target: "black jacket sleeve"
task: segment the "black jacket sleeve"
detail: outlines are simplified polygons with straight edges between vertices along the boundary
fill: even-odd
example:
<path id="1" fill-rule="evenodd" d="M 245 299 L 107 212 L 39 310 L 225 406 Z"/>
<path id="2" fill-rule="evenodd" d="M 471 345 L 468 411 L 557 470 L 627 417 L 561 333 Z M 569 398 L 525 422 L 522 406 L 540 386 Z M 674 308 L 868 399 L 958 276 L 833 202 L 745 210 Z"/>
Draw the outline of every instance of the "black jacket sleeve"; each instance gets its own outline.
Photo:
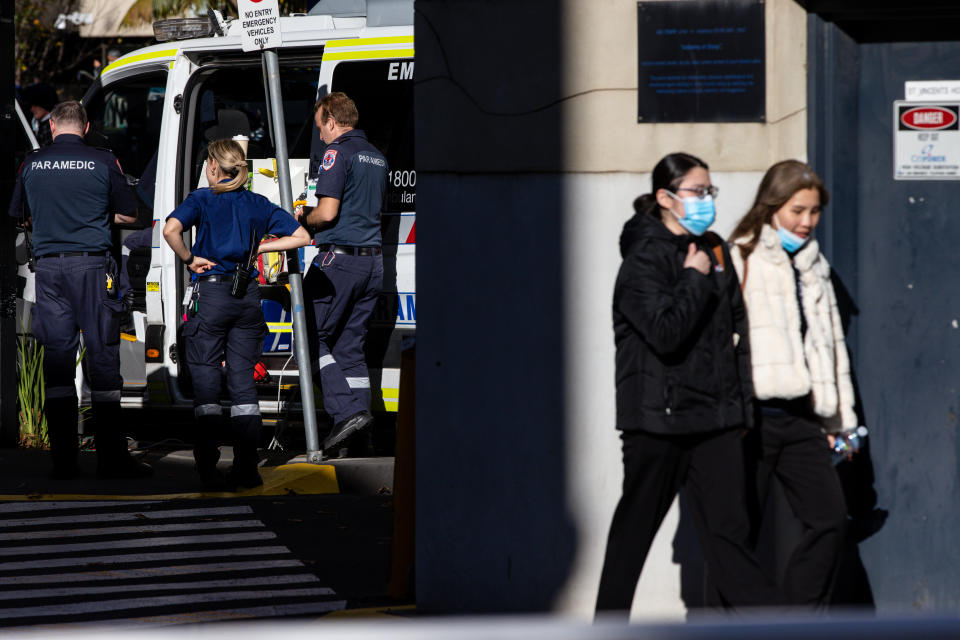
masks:
<path id="1" fill-rule="evenodd" d="M 691 338 L 706 307 L 714 294 L 713 287 L 709 277 L 692 268 L 681 268 L 678 279 L 672 275 L 672 266 L 664 262 L 672 257 L 645 255 L 642 250 L 634 250 L 624 260 L 619 286 L 619 309 L 656 354 L 665 356 L 675 352 Z"/>
<path id="2" fill-rule="evenodd" d="M 734 330 L 738 337 L 738 341 L 735 348 L 742 398 L 745 424 L 746 428 L 753 428 L 754 424 L 752 370 L 750 350 L 748 317 L 736 272 L 733 267 L 728 247 L 724 245 L 722 249 L 728 269 L 727 285 L 731 289 L 730 293 Z"/>
<path id="3" fill-rule="evenodd" d="M 118 214 L 132 216 L 137 216 L 138 201 L 134 190 L 128 183 L 121 169 L 119 162 L 110 154 L 111 161 L 108 162 L 110 181 L 110 214 Z"/>

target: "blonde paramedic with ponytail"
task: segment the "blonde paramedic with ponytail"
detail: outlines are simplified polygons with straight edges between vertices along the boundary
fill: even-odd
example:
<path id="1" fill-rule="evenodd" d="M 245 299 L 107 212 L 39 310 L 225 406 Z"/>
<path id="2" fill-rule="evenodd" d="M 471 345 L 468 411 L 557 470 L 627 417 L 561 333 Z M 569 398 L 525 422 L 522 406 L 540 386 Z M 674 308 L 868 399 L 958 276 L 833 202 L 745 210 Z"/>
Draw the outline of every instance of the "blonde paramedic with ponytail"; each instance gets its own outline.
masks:
<path id="1" fill-rule="evenodd" d="M 246 189 L 248 171 L 243 149 L 233 140 L 217 140 L 209 144 L 205 173 L 210 186 L 193 191 L 167 218 L 163 233 L 167 243 L 193 274 L 193 288 L 183 327 L 186 363 L 193 381 L 195 415 L 197 422 L 194 455 L 203 488 L 208 491 L 256 487 L 263 483 L 258 471 L 257 443 L 262 425 L 254 379 L 253 369 L 261 354 L 266 328 L 260 304 L 260 295 L 255 271 L 238 273 L 248 263 L 251 252 L 259 252 L 261 239 L 266 233 L 281 237 L 268 245 L 271 252 L 309 245 L 310 235 L 290 213 L 276 206 L 264 197 Z M 221 364 L 225 358 L 227 387 L 230 397 L 230 429 L 234 443 L 233 465 L 225 478 L 217 469 L 219 454 L 217 434 L 221 418 Z M 194 245 L 188 249 L 183 240 L 182 231 L 195 226 Z"/>

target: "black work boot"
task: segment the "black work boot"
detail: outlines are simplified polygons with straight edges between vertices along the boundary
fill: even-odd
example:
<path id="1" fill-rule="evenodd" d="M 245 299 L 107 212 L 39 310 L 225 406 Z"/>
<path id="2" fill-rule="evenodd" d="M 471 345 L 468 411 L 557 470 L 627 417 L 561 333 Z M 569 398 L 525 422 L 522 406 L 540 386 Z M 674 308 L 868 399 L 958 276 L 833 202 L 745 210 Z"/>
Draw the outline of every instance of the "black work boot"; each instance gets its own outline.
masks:
<path id="1" fill-rule="evenodd" d="M 220 456 L 220 451 L 217 443 L 221 417 L 216 415 L 197 417 L 197 428 L 193 453 L 202 487 L 206 491 L 219 492 L 226 491 L 227 487 L 223 476 L 216 466 Z"/>
<path id="2" fill-rule="evenodd" d="M 333 428 L 322 444 L 322 448 L 324 452 L 330 451 L 331 452 L 335 451 L 348 437 L 365 429 L 373 423 L 374 419 L 369 411 L 363 410 L 335 424 Z"/>
<path id="3" fill-rule="evenodd" d="M 51 398 L 46 400 L 44 411 L 47 420 L 48 434 L 53 465 L 51 476 L 56 479 L 70 479 L 80 474 L 77 462 L 78 450 L 78 414 L 77 401 L 75 397 L 69 398 Z"/>
<path id="4" fill-rule="evenodd" d="M 254 488 L 262 485 L 263 481 L 258 471 L 259 457 L 257 445 L 262 424 L 261 415 L 231 416 L 231 430 L 233 435 L 234 447 L 233 465 L 226 475 L 227 486 L 232 490 L 236 490 L 240 488 Z"/>
<path id="5" fill-rule="evenodd" d="M 93 401 L 92 408 L 94 427 L 94 437 L 98 456 L 97 477 L 106 479 L 127 478 L 145 478 L 153 475 L 152 466 L 137 460 L 130 455 L 120 425 L 120 403 L 111 401 L 103 402 Z"/>

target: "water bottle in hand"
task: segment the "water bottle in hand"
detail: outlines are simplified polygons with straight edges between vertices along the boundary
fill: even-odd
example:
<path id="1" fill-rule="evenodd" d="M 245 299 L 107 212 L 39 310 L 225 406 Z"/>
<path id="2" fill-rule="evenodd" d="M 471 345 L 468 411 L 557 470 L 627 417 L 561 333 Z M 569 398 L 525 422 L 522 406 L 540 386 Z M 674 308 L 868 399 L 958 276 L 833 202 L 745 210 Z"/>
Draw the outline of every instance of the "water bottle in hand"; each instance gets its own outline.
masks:
<path id="1" fill-rule="evenodd" d="M 868 429 L 864 426 L 860 426 L 853 430 L 836 436 L 832 450 L 832 458 L 834 466 L 847 459 L 849 455 L 857 452 L 863 444 L 863 439 L 868 435 Z"/>

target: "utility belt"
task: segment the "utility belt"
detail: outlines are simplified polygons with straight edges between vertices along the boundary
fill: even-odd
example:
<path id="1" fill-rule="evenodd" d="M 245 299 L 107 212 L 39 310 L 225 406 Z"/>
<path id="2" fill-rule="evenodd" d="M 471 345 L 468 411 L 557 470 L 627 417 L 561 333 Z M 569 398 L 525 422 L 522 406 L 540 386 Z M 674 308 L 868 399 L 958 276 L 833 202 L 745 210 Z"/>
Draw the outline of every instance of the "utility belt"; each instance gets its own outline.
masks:
<path id="1" fill-rule="evenodd" d="M 185 310 L 188 317 L 194 317 L 199 312 L 200 284 L 206 283 L 230 286 L 230 293 L 232 297 L 240 299 L 245 297 L 250 286 L 258 283 L 251 279 L 248 272 L 244 275 L 243 270 L 238 268 L 232 275 L 222 274 L 200 275 L 194 280 L 189 300 Z"/>
<path id="2" fill-rule="evenodd" d="M 197 281 L 220 284 L 221 283 L 232 283 L 235 277 L 234 274 L 227 275 L 223 274 L 214 274 L 212 275 L 204 275 L 198 276 Z"/>
<path id="3" fill-rule="evenodd" d="M 37 259 L 74 257 L 100 256 L 104 256 L 108 253 L 104 250 L 98 251 L 86 251 L 64 252 L 55 252 L 37 256 Z"/>
<path id="4" fill-rule="evenodd" d="M 331 244 L 319 244 L 318 249 L 322 252 L 331 252 L 336 254 L 358 256 L 374 256 L 381 255 L 382 251 L 381 247 L 377 246 L 355 246 Z"/>
<path id="5" fill-rule="evenodd" d="M 217 273 L 206 276 L 197 276 L 190 288 L 190 297 L 187 301 L 184 311 L 186 314 L 185 320 L 193 317 L 200 312 L 200 283 L 230 285 L 230 295 L 237 299 L 246 297 L 247 291 L 254 282 L 249 278 L 238 277 L 237 272 L 228 275 L 221 273 Z"/>
<path id="6" fill-rule="evenodd" d="M 202 275 L 197 278 L 197 283 L 202 282 L 217 284 L 227 284 L 231 285 L 231 295 L 238 298 L 242 298 L 251 284 L 257 284 L 250 276 L 250 271 L 242 268 L 237 268 L 234 273 L 229 275 L 223 274 Z"/>
<path id="7" fill-rule="evenodd" d="M 36 260 L 45 260 L 51 258 L 95 257 L 108 257 L 104 264 L 105 270 L 105 287 L 109 298 L 116 299 L 118 295 L 117 286 L 117 271 L 116 264 L 110 253 L 105 250 L 99 250 L 95 251 L 82 251 L 54 252 L 36 256 Z M 69 268 L 65 265 L 59 268 Z"/>

